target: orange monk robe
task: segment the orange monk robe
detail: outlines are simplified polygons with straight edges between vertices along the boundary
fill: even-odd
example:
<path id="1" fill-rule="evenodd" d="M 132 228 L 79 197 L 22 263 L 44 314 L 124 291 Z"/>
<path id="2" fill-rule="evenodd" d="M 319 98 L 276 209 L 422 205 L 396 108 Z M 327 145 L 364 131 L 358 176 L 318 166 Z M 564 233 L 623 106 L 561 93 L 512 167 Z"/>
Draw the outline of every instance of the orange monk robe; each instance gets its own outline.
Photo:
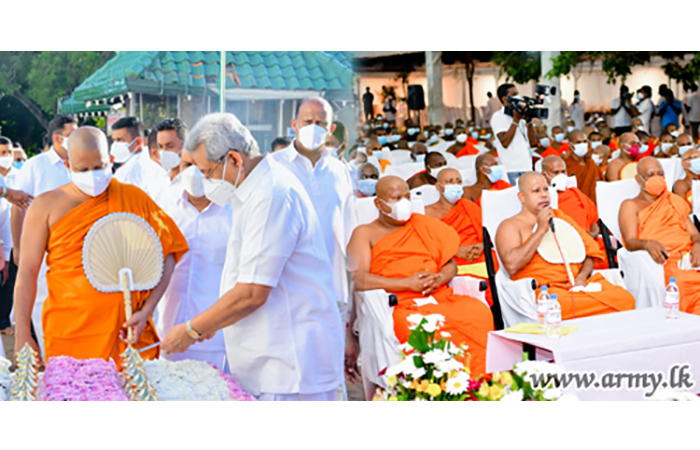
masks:
<path id="1" fill-rule="evenodd" d="M 125 320 L 124 293 L 100 293 L 89 282 L 83 269 L 82 258 L 83 240 L 96 221 L 109 214 L 119 212 L 132 213 L 144 219 L 155 231 L 162 245 L 164 258 L 172 254 L 177 262 L 188 250 L 187 242 L 172 219 L 168 216 L 139 188 L 112 179 L 107 190 L 99 196 L 92 198 L 68 212 L 50 228 L 47 249 L 47 282 L 49 295 L 44 304 L 42 313 L 46 358 L 57 356 L 69 356 L 79 359 L 99 358 L 104 359 L 112 358 L 120 367 L 121 359 L 119 355 L 127 347 L 117 336 Z M 134 348 L 143 348 L 159 340 L 150 318 Z M 133 312 L 139 311 L 151 291 L 133 291 L 131 295 Z M 159 357 L 159 347 L 141 353 L 146 360 Z"/>
<path id="2" fill-rule="evenodd" d="M 604 164 L 606 165 L 600 166 L 600 168 L 601 180 L 605 180 L 605 175 L 608 165 L 609 164 Z"/>
<path id="3" fill-rule="evenodd" d="M 391 163 L 388 159 L 380 159 L 379 162 L 381 169 L 382 174 L 384 172 L 386 167 L 392 164 Z"/>
<path id="4" fill-rule="evenodd" d="M 558 192 L 558 208 L 572 219 L 586 231 L 591 231 L 593 224 L 597 222 L 599 218 L 596 205 L 582 192 L 576 187 L 569 188 L 562 192 Z M 595 265 L 594 269 L 600 270 L 609 268 L 607 260 L 595 260 Z M 599 236 L 596 241 L 603 252 L 605 251 L 604 240 Z"/>
<path id="5" fill-rule="evenodd" d="M 460 199 L 450 211 L 443 216 L 440 220 L 456 230 L 460 239 L 459 247 L 466 246 L 471 246 L 479 243 L 483 243 L 483 232 L 481 208 L 471 201 L 466 199 Z M 454 257 L 459 269 L 459 273 L 463 273 L 470 276 L 488 281 L 486 266 L 485 254 L 483 252 L 480 256 L 471 262 L 463 258 Z M 490 287 L 486 291 L 486 298 L 490 307 L 493 304 Z M 495 268 L 496 273 L 499 268 L 495 252 L 492 249 L 492 258 Z"/>
<path id="6" fill-rule="evenodd" d="M 403 227 L 388 234 L 379 239 L 372 249 L 371 273 L 388 278 L 406 278 L 425 270 L 436 274 L 456 254 L 459 246 L 460 238 L 452 228 L 435 218 L 414 213 Z M 488 332 L 494 330 L 493 316 L 489 308 L 482 302 L 472 297 L 456 295 L 451 288 L 443 285 L 431 294 L 438 304 L 429 304 L 420 307 L 416 306 L 414 299 L 425 298 L 420 292 L 407 291 L 395 292 L 398 302 L 393 311 L 394 329 L 398 340 L 402 343 L 407 342 L 410 332 L 407 317 L 413 314 L 429 315 L 440 314 L 445 317 L 445 324 L 439 329 L 452 335 L 448 339 L 456 345 L 467 344 L 469 348 L 471 374 L 474 379 L 485 372 L 485 354 Z"/>
<path id="7" fill-rule="evenodd" d="M 464 148 L 457 153 L 456 156 L 458 158 L 464 156 L 473 155 L 477 155 L 479 154 L 479 150 L 474 146 L 474 144 L 467 142 Z"/>
<path id="8" fill-rule="evenodd" d="M 622 287 L 616 286 L 606 281 L 602 275 L 596 274 L 589 278 L 587 282 L 596 282 L 602 284 L 602 291 L 589 293 L 583 292 L 569 293 L 569 283 L 566 269 L 564 264 L 550 264 L 541 257 L 537 251 L 529 262 L 510 278 L 514 280 L 519 280 L 525 278 L 534 278 L 538 285 L 548 285 L 549 294 L 557 294 L 562 311 L 562 316 L 564 320 L 635 309 L 635 298 Z M 584 242 L 587 257 L 591 257 L 595 260 L 605 260 L 604 252 L 600 250 L 599 246 L 576 222 L 558 209 L 553 211 L 555 216 L 566 221 L 576 229 Z M 575 264 L 570 264 L 572 273 L 575 279 L 581 269 L 582 263 Z M 539 295 L 539 288 L 536 294 Z"/>
<path id="9" fill-rule="evenodd" d="M 614 151 L 619 149 L 618 138 L 616 137 L 612 137 L 614 138 L 611 138 L 609 143 L 608 145 L 611 150 Z"/>
<path id="10" fill-rule="evenodd" d="M 492 191 L 498 191 L 507 189 L 513 187 L 512 185 L 507 182 L 503 180 L 498 180 L 487 190 Z M 481 207 L 481 197 L 479 197 L 475 203 L 480 207 Z"/>
<path id="11" fill-rule="evenodd" d="M 567 173 L 571 176 L 575 176 L 577 180 L 577 187 L 596 205 L 596 185 L 599 180 L 601 180 L 599 169 L 593 160 L 589 158 L 584 159 L 585 165 L 582 165 L 575 161 L 573 157 L 564 157 Z"/>
<path id="12" fill-rule="evenodd" d="M 556 149 L 551 145 L 541 154 L 542 158 L 545 158 L 552 155 L 561 157 L 564 152 L 570 152 L 569 145 L 565 142 L 560 144 L 562 145 L 557 149 Z"/>
<path id="13" fill-rule="evenodd" d="M 660 242 L 670 249 L 669 258 L 664 265 L 665 280 L 668 284 L 670 277 L 675 277 L 680 291 L 680 311 L 700 315 L 700 272 L 692 270 L 679 270 L 678 265 L 681 255 L 691 251 L 693 244 L 686 227 L 686 221 L 691 213 L 691 209 L 683 198 L 670 192 L 666 191 L 650 205 L 640 212 L 638 216 L 638 240 L 654 240 Z"/>

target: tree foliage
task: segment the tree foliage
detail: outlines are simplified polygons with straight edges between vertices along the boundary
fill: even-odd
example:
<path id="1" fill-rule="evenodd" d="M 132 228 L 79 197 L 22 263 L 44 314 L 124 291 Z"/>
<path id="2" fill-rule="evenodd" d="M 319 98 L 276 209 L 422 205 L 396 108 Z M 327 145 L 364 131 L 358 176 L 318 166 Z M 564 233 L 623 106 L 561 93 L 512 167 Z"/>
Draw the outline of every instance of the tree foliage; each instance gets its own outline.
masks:
<path id="1" fill-rule="evenodd" d="M 541 75 L 540 56 L 540 52 L 527 52 L 515 51 L 513 52 L 494 52 L 492 61 L 500 67 L 499 79 L 505 72 L 506 76 L 506 80 L 511 80 L 519 84 L 525 84 L 531 81 L 538 81 Z"/>

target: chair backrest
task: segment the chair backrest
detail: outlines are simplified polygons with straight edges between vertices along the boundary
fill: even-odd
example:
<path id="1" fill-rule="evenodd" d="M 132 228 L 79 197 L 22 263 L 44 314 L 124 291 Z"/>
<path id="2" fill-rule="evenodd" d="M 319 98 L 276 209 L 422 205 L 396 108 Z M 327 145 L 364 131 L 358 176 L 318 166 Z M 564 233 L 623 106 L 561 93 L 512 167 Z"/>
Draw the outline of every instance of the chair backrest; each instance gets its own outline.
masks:
<path id="1" fill-rule="evenodd" d="M 700 217 L 700 180 L 692 180 L 692 211 L 696 216 Z"/>
<path id="2" fill-rule="evenodd" d="M 669 190 L 672 191 L 674 185 L 676 181 L 685 177 L 685 171 L 682 166 L 682 162 L 680 158 L 676 157 L 670 158 L 662 158 L 658 159 L 664 171 L 665 179 Z"/>
<path id="3" fill-rule="evenodd" d="M 451 165 L 456 168 L 462 170 L 475 170 L 475 162 L 478 155 L 467 155 L 455 159 Z"/>
<path id="4" fill-rule="evenodd" d="M 387 166 L 383 176 L 390 175 L 398 176 L 400 178 L 406 181 L 414 175 L 419 172 L 425 170 L 425 164 L 418 162 L 419 163 L 413 162 L 396 166 L 392 165 Z"/>
<path id="5" fill-rule="evenodd" d="M 554 209 L 558 209 L 558 191 L 554 187 L 550 186 L 549 188 L 550 200 L 550 206 Z M 577 187 L 577 180 L 575 176 L 571 176 L 567 178 L 567 182 L 566 187 L 571 188 Z"/>
<path id="6" fill-rule="evenodd" d="M 483 191 L 481 199 L 482 217 L 482 224 L 488 230 L 491 237 L 495 239 L 497 230 L 502 221 L 515 215 L 522 210 L 522 204 L 517 196 L 518 192 L 517 186 L 499 191 Z"/>
<path id="7" fill-rule="evenodd" d="M 436 203 L 440 198 L 440 193 L 434 185 L 427 184 L 411 190 L 411 195 L 412 199 L 416 197 L 422 199 L 423 205 L 426 206 Z"/>
<path id="8" fill-rule="evenodd" d="M 371 164 L 376 167 L 380 174 L 381 172 L 382 174 L 381 166 L 377 157 L 373 155 L 371 156 L 367 156 L 367 162 Z"/>
<path id="9" fill-rule="evenodd" d="M 355 201 L 355 206 L 357 222 L 357 225 L 363 225 L 371 223 L 379 217 L 379 211 L 375 205 L 374 201 L 377 197 L 373 197 L 357 198 Z M 411 196 L 412 212 L 420 214 L 425 214 L 425 207 L 422 196 L 422 192 L 418 193 L 411 191 Z"/>
<path id="10" fill-rule="evenodd" d="M 635 179 L 627 179 L 618 181 L 608 182 L 598 181 L 596 187 L 597 204 L 599 216 L 605 225 L 617 240 L 622 242 L 621 232 L 619 226 L 619 212 L 621 204 L 624 200 L 637 196 L 640 191 L 639 185 Z"/>
<path id="11" fill-rule="evenodd" d="M 536 161 L 534 165 L 534 170 L 539 173 L 543 172 L 542 171 L 542 163 L 543 159 L 540 159 Z"/>
<path id="12" fill-rule="evenodd" d="M 441 153 L 445 157 L 447 164 L 452 166 L 457 159 L 455 155 L 449 152 L 445 152 L 447 151 Z"/>
<path id="13" fill-rule="evenodd" d="M 489 150 L 485 145 L 479 144 L 475 144 L 474 147 L 479 151 L 479 155 L 483 154 L 488 152 Z"/>
<path id="14" fill-rule="evenodd" d="M 411 160 L 411 152 L 407 150 L 392 150 L 389 155 L 389 160 L 391 164 L 396 166 L 414 162 Z"/>

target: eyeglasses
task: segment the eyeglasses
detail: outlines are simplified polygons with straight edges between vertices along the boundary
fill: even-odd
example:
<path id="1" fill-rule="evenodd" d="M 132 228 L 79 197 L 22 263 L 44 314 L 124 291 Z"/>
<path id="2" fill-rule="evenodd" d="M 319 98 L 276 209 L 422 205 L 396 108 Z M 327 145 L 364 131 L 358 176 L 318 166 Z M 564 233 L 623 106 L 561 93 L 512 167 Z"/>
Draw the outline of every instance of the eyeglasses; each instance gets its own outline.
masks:
<path id="1" fill-rule="evenodd" d="M 225 155 L 224 158 L 223 158 L 218 161 L 211 167 L 202 173 L 203 174 L 205 178 L 211 178 L 211 175 L 214 169 L 220 164 L 225 161 Z"/>

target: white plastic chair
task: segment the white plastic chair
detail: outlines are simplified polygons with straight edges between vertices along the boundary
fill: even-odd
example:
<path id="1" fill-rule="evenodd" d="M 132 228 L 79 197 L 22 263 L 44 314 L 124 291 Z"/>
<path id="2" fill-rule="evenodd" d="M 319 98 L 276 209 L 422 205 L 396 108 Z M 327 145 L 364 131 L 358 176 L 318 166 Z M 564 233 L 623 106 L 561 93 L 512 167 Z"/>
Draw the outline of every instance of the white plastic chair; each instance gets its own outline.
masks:
<path id="1" fill-rule="evenodd" d="M 539 173 L 542 173 L 542 163 L 543 159 L 540 159 L 536 161 L 534 165 L 534 170 Z"/>
<path id="2" fill-rule="evenodd" d="M 665 292 L 663 266 L 655 263 L 647 251 L 638 251 L 630 252 L 623 247 L 616 252 L 620 268 L 624 274 L 626 287 L 635 299 L 636 308 L 640 308 L 662 306 L 662 300 Z M 612 182 L 598 182 L 596 188 L 597 202 L 599 217 L 617 240 L 623 242 L 619 225 L 619 212 L 622 202 L 627 199 L 635 197 L 639 194 L 640 188 L 635 179 L 630 179 Z"/>
<path id="3" fill-rule="evenodd" d="M 475 170 L 475 162 L 478 155 L 467 155 L 455 159 L 455 161 L 450 165 L 456 168 L 462 170 Z"/>
<path id="4" fill-rule="evenodd" d="M 448 165 L 452 166 L 457 160 L 458 159 L 454 154 L 447 152 L 442 152 L 442 153 L 446 160 L 447 164 Z"/>
<path id="5" fill-rule="evenodd" d="M 665 179 L 669 190 L 672 191 L 674 183 L 678 180 L 684 178 L 686 174 L 682 166 L 682 162 L 680 158 L 676 157 L 670 158 L 662 158 L 658 159 L 664 171 Z"/>
<path id="6" fill-rule="evenodd" d="M 421 198 L 424 206 L 428 206 L 437 202 L 440 198 L 440 194 L 435 185 L 424 185 L 414 189 L 411 192 L 412 199 L 417 196 Z"/>
<path id="7" fill-rule="evenodd" d="M 412 163 L 413 161 L 411 158 L 411 152 L 407 150 L 392 150 L 389 155 L 389 160 L 392 166 L 397 166 Z"/>
<path id="8" fill-rule="evenodd" d="M 691 185 L 692 193 L 692 212 L 696 217 L 700 218 L 700 180 L 693 180 Z"/>
<path id="9" fill-rule="evenodd" d="M 425 170 L 425 164 L 418 162 L 412 162 L 410 163 L 404 164 L 396 166 L 392 165 L 387 166 L 385 171 L 382 176 L 392 175 L 397 176 L 402 179 L 406 181 L 419 172 Z"/>
<path id="10" fill-rule="evenodd" d="M 549 188 L 550 198 L 550 205 L 552 209 L 558 209 L 558 191 L 554 187 L 550 186 Z M 575 176 L 571 176 L 567 178 L 567 185 L 566 183 L 567 188 L 572 188 L 577 187 L 577 180 Z"/>

